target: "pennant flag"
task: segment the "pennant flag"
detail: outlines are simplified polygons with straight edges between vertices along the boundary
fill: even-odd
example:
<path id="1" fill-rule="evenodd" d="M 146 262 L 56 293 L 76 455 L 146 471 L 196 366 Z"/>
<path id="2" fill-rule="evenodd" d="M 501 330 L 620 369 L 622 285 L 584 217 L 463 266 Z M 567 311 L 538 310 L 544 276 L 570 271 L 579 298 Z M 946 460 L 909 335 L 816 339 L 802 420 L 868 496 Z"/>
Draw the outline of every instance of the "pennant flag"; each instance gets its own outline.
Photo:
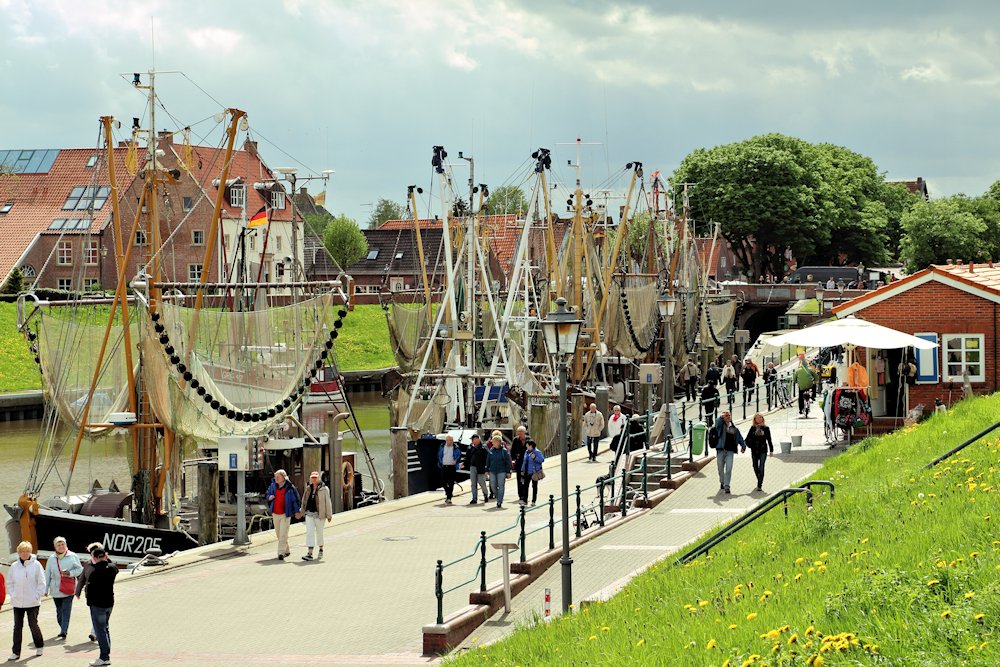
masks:
<path id="1" fill-rule="evenodd" d="M 248 223 L 248 228 L 253 228 L 268 225 L 268 220 L 266 210 L 266 206 L 262 206 L 258 212 L 251 217 Z"/>
<path id="2" fill-rule="evenodd" d="M 325 190 L 314 197 L 314 201 L 315 205 L 320 206 L 324 206 L 325 204 L 326 194 Z"/>

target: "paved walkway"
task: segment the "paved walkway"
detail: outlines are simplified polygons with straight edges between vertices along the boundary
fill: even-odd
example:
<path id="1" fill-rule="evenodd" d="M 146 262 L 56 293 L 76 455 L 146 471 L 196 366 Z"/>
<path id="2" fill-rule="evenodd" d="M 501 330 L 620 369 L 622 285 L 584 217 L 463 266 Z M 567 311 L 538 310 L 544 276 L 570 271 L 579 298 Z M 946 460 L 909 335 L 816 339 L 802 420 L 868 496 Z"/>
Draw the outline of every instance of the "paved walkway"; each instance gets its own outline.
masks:
<path id="1" fill-rule="evenodd" d="M 290 560 L 277 561 L 272 537 L 258 534 L 248 549 L 237 551 L 219 544 L 176 556 L 168 570 L 145 574 L 119 576 L 112 627 L 112 658 L 115 665 L 191 664 L 229 666 L 236 664 L 425 664 L 433 661 L 421 656 L 421 626 L 435 621 L 434 564 L 437 559 L 451 560 L 472 551 L 480 530 L 494 531 L 517 522 L 516 486 L 507 487 L 516 504 L 499 511 L 492 505 L 467 506 L 468 488 L 446 507 L 440 494 L 424 494 L 338 516 L 326 531 L 326 558 L 304 563 L 304 529 L 293 525 Z M 764 497 L 746 494 L 753 486 L 748 455 L 737 458 L 733 497 L 716 496 L 713 465 L 683 487 L 656 510 L 575 550 L 574 581 L 577 600 L 602 588 L 627 573 L 645 565 Z M 34 658 L 27 637 L 23 657 L 34 666 L 84 664 L 97 656 L 96 646 L 86 641 L 89 625 L 86 606 L 76 602 L 68 641 L 51 641 L 57 632 L 52 602 L 45 600 L 39 618 L 48 643 L 43 658 Z M 827 451 L 807 444 L 823 442 L 820 419 L 792 420 L 785 427 L 775 415 L 773 429 L 776 442 L 793 432 L 805 435 L 806 446 L 785 458 L 769 460 L 767 489 L 777 489 L 814 471 Z M 558 564 L 515 600 L 515 611 L 505 619 L 496 619 L 476 635 L 478 642 L 502 636 L 514 619 L 541 605 L 541 588 L 549 586 L 558 601 Z M 607 466 L 585 462 L 585 449 L 570 453 L 570 485 L 589 485 Z M 548 475 L 540 490 L 546 495 L 558 489 L 558 459 L 547 461 Z M 445 615 L 467 604 L 467 594 L 457 591 L 445 598 Z M 13 619 L 7 604 L 0 616 L 0 643 L 10 636 Z M 446 587 L 472 576 L 474 561 L 464 573 L 445 571 Z M 529 513 L 528 529 L 548 520 L 546 510 Z M 541 531 L 529 545 L 529 553 L 547 543 L 547 531 Z M 492 565 L 488 581 L 499 580 L 499 567 Z"/>

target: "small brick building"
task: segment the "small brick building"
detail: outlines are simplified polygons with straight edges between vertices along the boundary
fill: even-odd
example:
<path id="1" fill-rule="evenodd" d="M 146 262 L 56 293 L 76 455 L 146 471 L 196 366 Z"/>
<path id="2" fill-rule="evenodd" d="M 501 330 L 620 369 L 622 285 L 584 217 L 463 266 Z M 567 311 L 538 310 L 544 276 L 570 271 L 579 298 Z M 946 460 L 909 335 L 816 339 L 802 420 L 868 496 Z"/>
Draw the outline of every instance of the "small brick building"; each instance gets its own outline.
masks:
<path id="1" fill-rule="evenodd" d="M 1000 384 L 997 352 L 1000 345 L 1000 265 L 950 263 L 943 265 L 935 265 L 838 306 L 832 311 L 841 318 L 850 315 L 936 342 L 939 348 L 912 352 L 893 350 L 883 352 L 885 383 L 878 385 L 877 351 L 858 350 L 859 361 L 868 366 L 874 414 L 896 416 L 921 403 L 929 413 L 938 398 L 948 405 L 962 398 L 963 373 L 968 372 L 973 392 L 980 394 L 996 392 Z M 904 354 L 913 354 L 918 370 L 916 382 L 904 392 L 899 391 L 898 366 Z"/>

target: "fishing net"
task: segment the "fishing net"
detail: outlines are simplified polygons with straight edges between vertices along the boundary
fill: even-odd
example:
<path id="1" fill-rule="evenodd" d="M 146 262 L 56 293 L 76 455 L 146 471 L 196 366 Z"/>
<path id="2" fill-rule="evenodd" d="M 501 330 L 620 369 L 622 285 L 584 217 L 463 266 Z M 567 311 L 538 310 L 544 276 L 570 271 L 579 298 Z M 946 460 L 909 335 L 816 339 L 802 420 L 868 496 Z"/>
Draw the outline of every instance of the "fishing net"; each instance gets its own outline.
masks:
<path id="1" fill-rule="evenodd" d="M 701 338 L 704 345 L 710 347 L 721 348 L 724 342 L 734 331 L 737 303 L 733 298 L 722 299 L 706 300 L 703 305 L 703 312 Z"/>
<path id="2" fill-rule="evenodd" d="M 386 313 L 390 338 L 396 360 L 401 372 L 409 372 L 418 369 L 427 348 L 430 325 L 428 319 L 429 306 L 426 304 L 415 306 L 391 302 Z"/>
<path id="3" fill-rule="evenodd" d="M 610 351 L 627 358 L 637 359 L 645 355 L 656 338 L 659 321 L 657 302 L 658 293 L 655 277 L 631 276 L 623 288 L 610 290 L 608 299 L 606 324 L 604 328 L 605 342 Z"/>
<path id="4" fill-rule="evenodd" d="M 148 312 L 144 315 L 141 347 L 150 403 L 156 416 L 180 437 L 209 443 L 224 435 L 263 435 L 286 416 L 302 398 L 318 368 L 325 363 L 336 311 L 332 294 L 325 294 L 291 305 L 239 312 L 228 312 L 185 307 L 162 302 L 156 322 Z"/>
<path id="5" fill-rule="evenodd" d="M 63 308 L 39 311 L 37 348 L 46 400 L 57 413 L 61 421 L 79 428 L 87 402 L 106 330 L 106 323 L 98 324 L 99 320 L 109 317 L 106 309 Z M 124 326 L 118 324 L 112 326 L 97 379 L 87 421 L 91 424 L 107 424 L 111 413 L 126 411 L 129 407 L 127 370 L 124 339 Z M 94 436 L 106 433 L 110 427 L 86 427 L 86 432 Z M 129 328 L 132 342 L 138 340 L 138 330 L 132 317 Z M 139 355 L 133 354 L 133 364 Z"/>

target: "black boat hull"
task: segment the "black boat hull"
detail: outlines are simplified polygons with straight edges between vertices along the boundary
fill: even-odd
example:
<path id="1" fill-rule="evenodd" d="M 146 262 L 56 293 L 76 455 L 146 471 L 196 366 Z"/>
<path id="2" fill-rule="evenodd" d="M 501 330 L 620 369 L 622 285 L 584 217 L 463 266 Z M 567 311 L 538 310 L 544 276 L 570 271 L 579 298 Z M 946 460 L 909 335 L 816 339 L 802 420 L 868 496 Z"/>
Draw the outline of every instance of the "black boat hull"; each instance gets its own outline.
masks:
<path id="1" fill-rule="evenodd" d="M 198 542 L 184 532 L 159 528 L 108 518 L 82 515 L 74 513 L 43 508 L 39 508 L 39 512 L 34 519 L 39 549 L 49 549 L 56 537 L 66 538 L 68 548 L 77 553 L 86 553 L 86 546 L 93 542 L 101 542 L 112 558 L 141 559 L 149 550 L 158 549 L 163 555 L 199 546 Z"/>

